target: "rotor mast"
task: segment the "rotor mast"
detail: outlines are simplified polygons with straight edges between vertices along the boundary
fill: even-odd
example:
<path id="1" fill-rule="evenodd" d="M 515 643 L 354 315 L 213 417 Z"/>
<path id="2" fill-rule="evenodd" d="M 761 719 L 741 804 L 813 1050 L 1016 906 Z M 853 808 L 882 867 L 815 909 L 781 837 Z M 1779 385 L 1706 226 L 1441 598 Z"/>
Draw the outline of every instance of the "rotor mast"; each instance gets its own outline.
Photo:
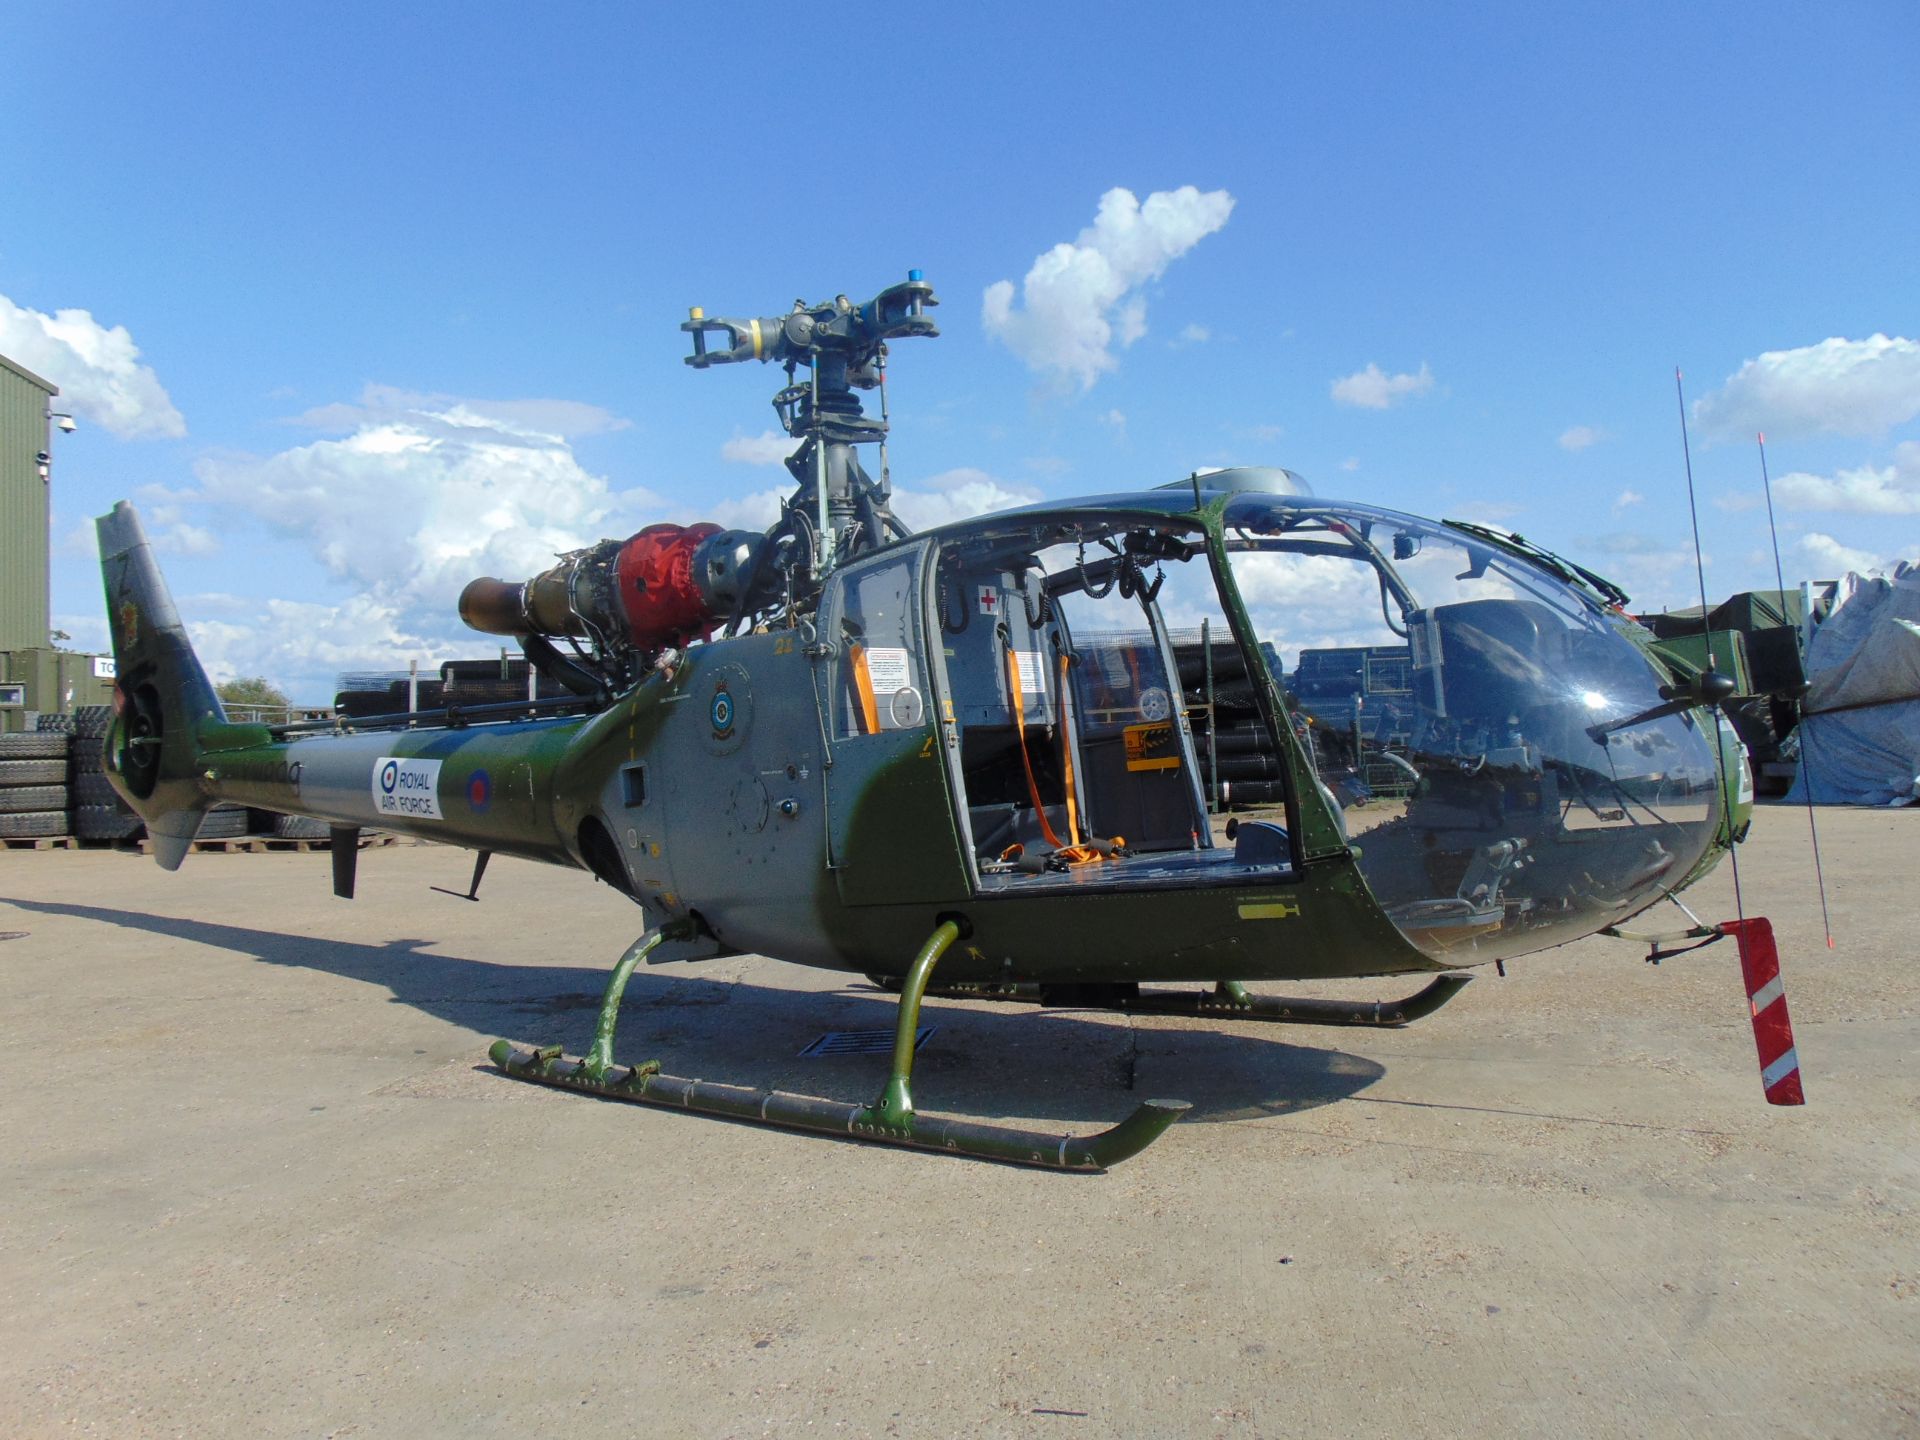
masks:
<path id="1" fill-rule="evenodd" d="M 904 283 L 890 287 L 861 305 L 843 295 L 814 306 L 798 299 L 786 316 L 739 319 L 708 316 L 696 306 L 680 328 L 693 337 L 693 351 L 684 362 L 695 369 L 750 360 L 782 362 L 788 381 L 772 400 L 784 432 L 802 444 L 785 462 L 797 485 L 768 536 L 767 560 L 788 575 L 789 590 L 815 590 L 826 575 L 853 555 L 910 532 L 891 510 L 886 468 L 877 482 L 861 466 L 856 446 L 885 443 L 889 426 L 884 408 L 878 419 L 865 414 L 857 391 L 881 386 L 888 339 L 939 334 L 927 311 L 939 302 L 916 268 Z M 805 585 L 795 583 L 804 564 Z"/>

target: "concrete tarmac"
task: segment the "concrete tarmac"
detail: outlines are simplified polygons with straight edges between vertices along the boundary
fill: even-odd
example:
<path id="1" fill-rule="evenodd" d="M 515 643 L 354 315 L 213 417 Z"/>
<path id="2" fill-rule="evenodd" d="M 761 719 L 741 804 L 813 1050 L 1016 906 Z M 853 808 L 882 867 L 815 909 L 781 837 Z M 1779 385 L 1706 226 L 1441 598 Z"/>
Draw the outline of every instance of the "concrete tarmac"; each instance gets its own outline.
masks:
<path id="1" fill-rule="evenodd" d="M 923 1109 L 1081 1132 L 1113 1123 L 1148 1094 L 1194 1101 L 1191 1118 L 1107 1176 L 1060 1175 L 825 1140 L 559 1093 L 502 1078 L 483 1064 L 493 1037 L 585 1047 L 607 968 L 632 936 L 639 912 L 584 875 L 496 859 L 477 905 L 428 891 L 466 886 L 468 856 L 427 845 L 364 852 L 356 902 L 333 899 L 325 855 L 194 855 L 176 876 L 120 852 L 0 852 L 0 1436 L 1013 1436 L 1883 1436 L 1920 1434 L 1920 1021 L 1916 1017 L 1920 812 L 1821 812 L 1837 949 L 1825 949 L 1801 810 L 1766 807 L 1741 858 L 1746 905 L 1777 925 L 1809 1104 L 1766 1106 L 1732 942 L 1651 967 L 1629 943 L 1595 939 L 1489 970 L 1440 1014 L 1400 1032 L 1238 1025 L 932 1001 L 914 1091 Z M 751 958 L 640 970 L 628 992 L 617 1053 L 686 1074 L 860 1101 L 878 1089 L 884 1056 L 798 1057 L 824 1031 L 887 1027 L 891 1003 L 857 979 Z M 1709 919 L 1733 914 L 1725 866 L 1687 897 Z M 1386 980 L 1313 991 L 1374 999 L 1417 988 Z"/>

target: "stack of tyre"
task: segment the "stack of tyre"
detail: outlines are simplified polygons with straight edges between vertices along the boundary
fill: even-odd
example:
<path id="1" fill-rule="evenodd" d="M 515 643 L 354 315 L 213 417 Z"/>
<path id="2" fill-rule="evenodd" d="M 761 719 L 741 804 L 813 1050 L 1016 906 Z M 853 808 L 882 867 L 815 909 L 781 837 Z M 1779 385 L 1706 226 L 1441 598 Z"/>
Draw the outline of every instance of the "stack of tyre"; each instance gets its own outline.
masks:
<path id="1" fill-rule="evenodd" d="M 221 804 L 215 806 L 203 816 L 196 836 L 197 840 L 233 839 L 245 837 L 250 833 L 249 814 L 247 807 L 234 804 Z"/>
<path id="2" fill-rule="evenodd" d="M 111 706 L 78 706 L 71 719 L 75 734 L 72 753 L 73 779 L 73 833 L 87 840 L 132 841 L 144 836 L 145 824 L 120 796 L 105 773 L 105 742 L 112 715 Z M 230 804 L 217 806 L 203 818 L 197 839 L 243 838 L 248 832 L 248 813 L 245 807 Z"/>
<path id="3" fill-rule="evenodd" d="M 265 810 L 254 810 L 249 812 L 252 823 L 251 833 L 285 839 L 324 840 L 330 837 L 331 831 L 328 822 Z"/>
<path id="4" fill-rule="evenodd" d="M 114 790 L 104 770 L 105 737 L 113 715 L 109 705 L 79 706 L 72 715 L 40 717 L 42 727 L 58 726 L 72 731 L 72 760 L 71 813 L 72 832 L 85 840 L 130 840 L 143 833 L 143 823 Z"/>
<path id="5" fill-rule="evenodd" d="M 59 729 L 0 735 L 0 839 L 59 837 L 69 835 L 69 799 L 68 770 L 71 735 Z"/>
<path id="6" fill-rule="evenodd" d="M 0 735 L 0 839 L 75 836 L 88 841 L 136 841 L 145 835 L 144 821 L 119 795 L 105 772 L 105 742 L 112 715 L 111 706 L 80 706 L 72 714 L 40 715 L 35 734 Z M 248 810 L 239 804 L 219 804 L 204 816 L 196 838 L 203 840 L 243 838 L 253 831 L 256 817 L 259 831 L 294 838 L 324 838 L 330 833 L 324 823 Z"/>

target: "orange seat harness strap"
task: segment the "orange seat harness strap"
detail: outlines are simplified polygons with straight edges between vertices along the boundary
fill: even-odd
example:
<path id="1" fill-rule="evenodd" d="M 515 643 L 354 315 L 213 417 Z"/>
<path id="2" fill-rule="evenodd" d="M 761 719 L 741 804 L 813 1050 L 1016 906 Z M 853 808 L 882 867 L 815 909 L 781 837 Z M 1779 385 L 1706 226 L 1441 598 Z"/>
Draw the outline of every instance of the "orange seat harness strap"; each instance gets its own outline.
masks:
<path id="1" fill-rule="evenodd" d="M 1006 647 L 1010 704 L 1014 719 L 1018 744 L 1031 803 L 1045 840 L 1058 852 L 1066 849 L 1052 828 L 1040 797 L 1027 745 L 1024 724 L 1024 695 L 1017 656 L 1010 643 Z"/>
<path id="2" fill-rule="evenodd" d="M 860 727 L 860 735 L 873 735 L 879 733 L 880 727 L 877 702 L 865 645 L 856 642 L 849 646 L 849 663 L 855 694 L 856 708 L 855 715 Z"/>
<path id="3" fill-rule="evenodd" d="M 1078 824 L 1075 774 L 1073 764 L 1073 746 L 1068 713 L 1068 675 L 1069 657 L 1063 649 L 1058 656 L 1058 679 L 1061 741 L 1067 828 L 1071 848 L 1078 849 L 1081 844 Z"/>
<path id="4" fill-rule="evenodd" d="M 1111 859 L 1125 847 L 1124 838 L 1116 837 L 1111 843 L 1089 840 L 1084 844 L 1080 838 L 1071 734 L 1068 725 L 1068 656 L 1063 652 L 1059 658 L 1060 710 L 1066 815 L 1070 843 L 1063 843 L 1052 827 L 1038 789 L 1027 744 L 1024 719 L 1025 702 L 1018 657 L 1010 642 L 1003 637 L 1006 652 L 1009 696 L 1029 797 L 1043 836 L 1052 849 L 1055 857 L 1071 867 Z M 1014 859 L 1024 848 L 1015 844 L 1003 854 L 1002 859 Z"/>

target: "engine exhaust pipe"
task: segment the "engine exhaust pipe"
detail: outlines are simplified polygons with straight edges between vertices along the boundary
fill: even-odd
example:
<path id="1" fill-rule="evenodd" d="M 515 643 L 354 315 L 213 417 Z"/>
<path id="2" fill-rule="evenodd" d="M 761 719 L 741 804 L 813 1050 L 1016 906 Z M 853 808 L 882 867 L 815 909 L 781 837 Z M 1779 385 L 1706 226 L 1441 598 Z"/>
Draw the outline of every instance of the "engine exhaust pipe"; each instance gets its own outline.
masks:
<path id="1" fill-rule="evenodd" d="M 470 582 L 462 591 L 458 603 L 458 615 L 468 627 L 483 633 L 506 636 L 522 636 L 532 633 L 533 628 L 526 614 L 525 595 L 527 586 L 490 577 L 480 577 Z"/>
<path id="2" fill-rule="evenodd" d="M 560 635 L 583 635 L 587 630 L 568 597 L 570 566 L 554 566 L 522 584 L 483 576 L 467 584 L 458 601 L 459 616 L 468 626 L 483 633 L 517 637 L 531 634 Z"/>

